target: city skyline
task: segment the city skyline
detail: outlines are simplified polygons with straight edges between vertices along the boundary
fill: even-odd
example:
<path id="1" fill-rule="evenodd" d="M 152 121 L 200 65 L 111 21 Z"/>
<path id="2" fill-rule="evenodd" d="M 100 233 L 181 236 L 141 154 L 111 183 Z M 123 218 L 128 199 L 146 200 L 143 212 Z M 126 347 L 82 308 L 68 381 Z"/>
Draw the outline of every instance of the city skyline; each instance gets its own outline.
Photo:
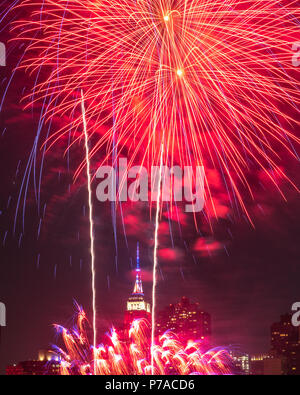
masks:
<path id="1" fill-rule="evenodd" d="M 254 375 L 287 375 L 300 374 L 300 327 L 293 326 L 292 313 L 280 315 L 280 321 L 270 324 L 270 347 L 268 352 L 252 355 L 246 353 L 240 345 L 227 345 L 227 351 L 232 358 L 231 369 L 232 374 Z M 200 340 L 201 348 L 208 351 L 213 345 L 213 332 L 211 326 L 211 318 L 210 314 L 200 309 L 200 303 L 191 302 L 183 295 L 177 303 L 168 305 L 158 313 L 158 319 L 156 325 L 156 334 L 157 338 L 169 331 L 185 341 Z M 119 335 L 126 341 L 129 329 L 134 320 L 147 320 L 151 326 L 151 308 L 143 289 L 142 270 L 140 259 L 139 243 L 137 243 L 136 257 L 135 278 L 133 289 L 124 308 L 124 316 Z M 60 375 L 60 358 L 53 348 L 38 351 L 38 357 L 6 366 L 6 375 Z M 104 334 L 100 334 L 100 339 L 105 338 Z"/>
<path id="2" fill-rule="evenodd" d="M 300 374 L 300 327 L 296 328 L 292 324 L 292 312 L 281 315 L 281 321 L 270 325 L 269 350 L 263 350 L 259 353 L 252 354 L 243 348 L 243 344 L 229 344 L 225 345 L 232 357 L 237 369 L 234 374 L 288 374 Z M 175 303 L 170 303 L 158 312 L 158 318 L 156 329 L 156 336 L 160 336 L 168 330 L 187 340 L 199 340 L 205 349 L 216 346 L 213 329 L 211 325 L 211 315 L 200 309 L 200 303 L 192 301 L 182 295 Z M 136 262 L 134 271 L 134 283 L 128 281 L 128 290 L 133 289 L 123 308 L 119 313 L 119 324 L 121 331 L 127 330 L 134 319 L 145 319 L 151 322 L 151 309 L 150 304 L 146 302 L 147 298 L 144 292 L 142 273 L 142 266 L 140 262 L 140 251 L 139 242 L 137 242 L 136 255 Z M 59 374 L 56 355 L 50 353 L 55 351 L 50 347 L 45 351 L 39 348 L 38 360 L 33 357 L 23 361 L 5 366 L 7 374 Z M 290 357 L 285 357 L 281 344 L 287 344 L 281 336 L 289 336 L 290 341 L 297 347 L 295 355 L 296 362 L 288 362 Z M 193 325 L 195 314 L 197 314 L 197 323 Z M 53 361 L 53 367 L 49 365 L 46 361 Z M 100 339 L 104 338 L 104 333 L 100 333 Z M 289 335 L 281 335 L 281 333 L 289 333 Z"/>

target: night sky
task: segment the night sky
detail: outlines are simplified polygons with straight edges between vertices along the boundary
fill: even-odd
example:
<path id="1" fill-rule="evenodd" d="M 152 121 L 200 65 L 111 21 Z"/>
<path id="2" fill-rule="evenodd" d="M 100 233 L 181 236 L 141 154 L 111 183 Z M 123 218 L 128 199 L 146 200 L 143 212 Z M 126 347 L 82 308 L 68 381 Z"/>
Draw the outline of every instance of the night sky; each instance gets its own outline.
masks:
<path id="1" fill-rule="evenodd" d="M 86 183 L 83 174 L 74 184 L 72 176 L 84 154 L 84 145 L 77 144 L 68 155 L 64 155 L 67 140 L 46 153 L 41 178 L 40 200 L 36 197 L 33 172 L 36 167 L 39 177 L 43 155 L 41 146 L 29 178 L 26 198 L 22 182 L 39 123 L 39 108 L 25 109 L 19 101 L 33 82 L 28 75 L 20 71 L 15 76 L 8 90 L 0 116 L 0 155 L 1 177 L 0 200 L 0 301 L 7 305 L 7 327 L 3 328 L 0 349 L 0 371 L 8 364 L 37 357 L 37 351 L 57 341 L 52 324 L 57 323 L 68 325 L 72 322 L 75 299 L 91 315 L 91 301 L 89 251 L 89 232 Z M 169 215 L 166 207 L 163 213 L 160 230 L 158 309 L 163 309 L 167 304 L 178 301 L 183 294 L 200 303 L 201 307 L 212 315 L 214 345 L 223 346 L 232 345 L 250 353 L 268 352 L 270 340 L 270 325 L 282 314 L 289 311 L 294 302 L 299 301 L 300 257 L 299 229 L 300 217 L 299 193 L 283 179 L 278 181 L 287 198 L 285 202 L 263 173 L 254 167 L 248 176 L 255 195 L 254 201 L 245 193 L 245 202 L 255 227 L 251 225 L 242 211 L 232 208 L 227 201 L 222 200 L 224 189 L 219 175 L 212 169 L 207 169 L 213 181 L 219 219 L 212 219 L 212 231 L 203 215 L 199 215 L 199 232 L 195 228 L 192 215 L 185 214 L 179 206 L 179 219 Z M 112 324 L 116 325 L 122 320 L 126 300 L 133 288 L 136 242 L 140 241 L 141 259 L 145 292 L 150 298 L 154 225 L 147 204 L 129 203 L 118 209 L 114 234 L 112 205 L 95 201 L 95 220 L 98 321 L 99 331 L 107 331 Z M 9 50 L 8 65 L 0 69 L 2 98 L 19 52 L 13 44 L 7 44 Z M 283 153 L 279 163 L 296 185 L 300 185 L 299 162 Z M 7 43 L 10 34 L 4 29 L 0 41 Z M 101 158 L 98 156 L 92 165 L 95 170 Z M 65 121 L 54 119 L 53 128 Z M 93 196 L 97 186 L 93 182 Z"/>

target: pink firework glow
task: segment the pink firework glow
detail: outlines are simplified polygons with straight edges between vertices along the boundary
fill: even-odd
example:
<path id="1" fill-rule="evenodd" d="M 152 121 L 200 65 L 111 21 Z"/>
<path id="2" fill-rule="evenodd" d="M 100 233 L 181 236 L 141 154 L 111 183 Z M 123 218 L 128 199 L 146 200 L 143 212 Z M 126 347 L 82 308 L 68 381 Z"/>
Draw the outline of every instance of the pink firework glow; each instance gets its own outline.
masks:
<path id="1" fill-rule="evenodd" d="M 155 364 L 154 373 L 151 365 L 150 340 L 150 325 L 145 319 L 134 320 L 129 330 L 118 333 L 114 328 L 107 336 L 107 341 L 94 350 L 90 343 L 88 333 L 88 323 L 84 311 L 78 308 L 77 325 L 71 330 L 56 325 L 57 330 L 63 335 L 64 349 L 56 347 L 56 351 L 61 358 L 61 375 L 89 375 L 93 374 L 100 375 L 127 375 L 134 374 L 138 375 L 165 374 L 175 374 L 184 375 L 189 374 L 212 375 L 222 375 L 231 373 L 232 361 L 226 349 L 215 349 L 203 352 L 201 342 L 193 341 L 183 342 L 170 332 L 160 337 L 153 349 L 153 356 Z"/>

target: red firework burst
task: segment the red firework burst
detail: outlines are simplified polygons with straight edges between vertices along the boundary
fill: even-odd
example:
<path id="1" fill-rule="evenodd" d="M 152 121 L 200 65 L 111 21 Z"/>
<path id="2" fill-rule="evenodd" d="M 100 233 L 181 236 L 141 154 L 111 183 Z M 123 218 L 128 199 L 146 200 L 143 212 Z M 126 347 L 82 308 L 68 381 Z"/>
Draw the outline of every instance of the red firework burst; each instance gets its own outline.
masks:
<path id="1" fill-rule="evenodd" d="M 105 129 L 91 149 L 91 157 L 104 147 L 108 157 L 116 146 L 120 154 L 125 148 L 133 159 L 142 152 L 143 162 L 150 164 L 159 163 L 161 144 L 164 144 L 164 163 L 187 165 L 208 165 L 220 169 L 243 209 L 246 209 L 239 191 L 239 184 L 251 191 L 246 175 L 252 163 L 265 170 L 277 168 L 282 177 L 288 178 L 277 165 L 281 158 L 276 148 L 279 143 L 294 157 L 294 152 L 290 144 L 291 140 L 300 142 L 292 131 L 298 124 L 299 83 L 292 71 L 292 44 L 299 36 L 299 12 L 298 1 L 260 0 L 106 0 L 64 0 L 57 2 L 50 0 L 23 0 L 19 6 L 30 12 L 29 18 L 17 22 L 18 39 L 29 43 L 23 66 L 37 73 L 37 81 L 30 101 L 45 99 L 53 117 L 53 106 L 57 115 L 73 114 L 80 101 L 80 89 L 84 92 L 87 107 L 86 114 L 90 138 L 105 125 Z M 82 131 L 82 120 L 80 114 L 49 138 L 53 144 L 72 128 Z M 272 173 L 268 171 L 269 178 L 277 185 Z M 208 195 L 210 190 L 206 179 Z"/>

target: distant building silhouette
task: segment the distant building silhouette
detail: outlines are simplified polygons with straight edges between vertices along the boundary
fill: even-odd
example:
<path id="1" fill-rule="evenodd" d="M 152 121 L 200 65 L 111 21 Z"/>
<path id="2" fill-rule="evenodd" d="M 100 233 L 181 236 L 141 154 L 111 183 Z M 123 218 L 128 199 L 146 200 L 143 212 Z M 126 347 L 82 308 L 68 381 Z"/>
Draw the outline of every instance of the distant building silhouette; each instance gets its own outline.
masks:
<path id="1" fill-rule="evenodd" d="M 250 375 L 284 375 L 286 371 L 286 365 L 284 357 L 275 357 L 274 355 L 266 354 L 262 354 L 258 355 L 252 355 L 250 363 Z"/>
<path id="2" fill-rule="evenodd" d="M 45 350 L 40 350 L 38 356 L 38 360 L 23 361 L 16 364 L 11 365 L 7 366 L 6 371 L 6 375 L 35 375 L 39 376 L 44 375 L 60 375 L 60 362 L 59 358 L 56 354 L 51 351 Z"/>
<path id="3" fill-rule="evenodd" d="M 52 351 L 46 350 L 40 350 L 38 354 L 38 359 L 36 360 L 23 361 L 16 364 L 11 365 L 7 366 L 6 371 L 6 375 L 35 375 L 39 376 L 46 375 L 60 375 L 60 360 L 59 356 Z"/>
<path id="4" fill-rule="evenodd" d="M 17 364 L 8 366 L 6 369 L 6 375 L 35 375 L 39 376 L 46 375 L 60 375 L 60 366 L 59 362 L 53 361 L 24 361 Z"/>

